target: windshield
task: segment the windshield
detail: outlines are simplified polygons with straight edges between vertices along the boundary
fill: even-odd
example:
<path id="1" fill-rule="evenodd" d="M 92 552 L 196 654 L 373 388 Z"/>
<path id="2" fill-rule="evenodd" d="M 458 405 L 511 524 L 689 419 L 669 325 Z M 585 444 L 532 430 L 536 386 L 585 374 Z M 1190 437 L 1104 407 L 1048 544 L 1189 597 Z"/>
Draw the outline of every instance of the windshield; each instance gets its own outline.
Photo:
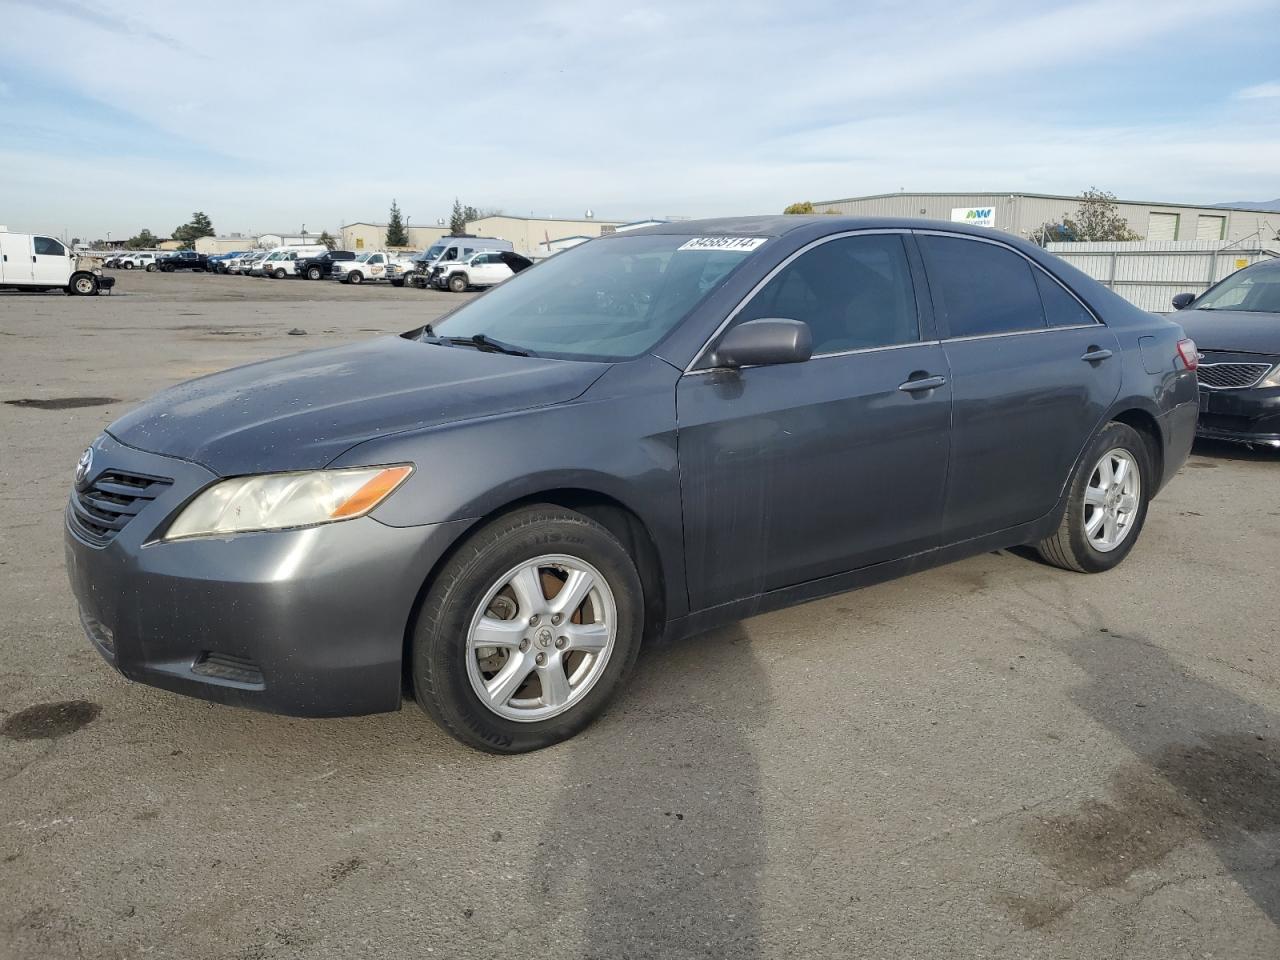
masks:
<path id="1" fill-rule="evenodd" d="M 419 259 L 430 261 L 438 258 L 445 248 L 445 244 L 438 244 L 431 247 L 424 253 L 420 255 Z"/>
<path id="2" fill-rule="evenodd" d="M 1280 313 L 1280 269 L 1270 267 L 1256 270 L 1243 270 L 1234 274 L 1206 293 L 1192 305 L 1194 309 L 1209 310 L 1232 310 L 1245 312 Z"/>
<path id="3" fill-rule="evenodd" d="M 374 255 L 371 253 L 365 253 L 355 258 L 356 262 L 367 262 L 369 258 Z"/>
<path id="4" fill-rule="evenodd" d="M 517 348 L 556 358 L 618 360 L 636 357 L 650 350 L 764 241 L 747 240 L 739 250 L 717 249 L 714 243 L 685 236 L 655 235 L 611 238 L 587 243 L 559 254 L 497 286 L 436 325 L 435 331 L 439 336 L 468 338 L 481 335 Z"/>

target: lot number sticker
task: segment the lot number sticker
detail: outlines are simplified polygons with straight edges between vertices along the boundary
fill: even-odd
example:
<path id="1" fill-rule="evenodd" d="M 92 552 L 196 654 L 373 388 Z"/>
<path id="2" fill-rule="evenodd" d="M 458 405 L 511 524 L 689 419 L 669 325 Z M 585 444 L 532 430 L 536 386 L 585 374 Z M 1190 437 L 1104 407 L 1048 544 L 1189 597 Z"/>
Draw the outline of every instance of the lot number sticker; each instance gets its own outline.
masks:
<path id="1" fill-rule="evenodd" d="M 721 250 L 737 252 L 750 252 L 767 242 L 767 238 L 719 236 L 696 238 L 691 239 L 679 247 L 678 251 L 714 251 Z"/>

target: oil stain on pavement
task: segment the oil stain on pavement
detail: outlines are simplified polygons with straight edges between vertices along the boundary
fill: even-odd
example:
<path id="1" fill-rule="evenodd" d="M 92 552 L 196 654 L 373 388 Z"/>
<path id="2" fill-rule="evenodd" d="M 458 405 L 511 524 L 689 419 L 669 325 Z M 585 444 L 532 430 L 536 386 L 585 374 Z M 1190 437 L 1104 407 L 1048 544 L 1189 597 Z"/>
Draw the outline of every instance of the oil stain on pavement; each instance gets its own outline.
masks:
<path id="1" fill-rule="evenodd" d="M 88 725 L 99 715 L 101 708 L 98 704 L 84 700 L 72 700 L 37 704 L 19 711 L 6 719 L 0 727 L 0 734 L 12 740 L 56 739 L 74 732 Z"/>

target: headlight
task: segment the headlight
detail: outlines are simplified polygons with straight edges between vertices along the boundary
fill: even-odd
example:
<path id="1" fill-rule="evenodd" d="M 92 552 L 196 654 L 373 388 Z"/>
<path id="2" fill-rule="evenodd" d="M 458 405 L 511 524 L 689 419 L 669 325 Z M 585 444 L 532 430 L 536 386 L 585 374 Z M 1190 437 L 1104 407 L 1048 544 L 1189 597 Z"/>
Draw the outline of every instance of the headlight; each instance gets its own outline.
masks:
<path id="1" fill-rule="evenodd" d="M 163 537 L 167 540 L 314 525 L 363 516 L 388 497 L 413 471 L 410 465 L 258 475 L 223 480 L 206 489 L 182 510 Z"/>
<path id="2" fill-rule="evenodd" d="M 1259 387 L 1280 387 L 1280 364 L 1278 364 L 1256 385 Z"/>

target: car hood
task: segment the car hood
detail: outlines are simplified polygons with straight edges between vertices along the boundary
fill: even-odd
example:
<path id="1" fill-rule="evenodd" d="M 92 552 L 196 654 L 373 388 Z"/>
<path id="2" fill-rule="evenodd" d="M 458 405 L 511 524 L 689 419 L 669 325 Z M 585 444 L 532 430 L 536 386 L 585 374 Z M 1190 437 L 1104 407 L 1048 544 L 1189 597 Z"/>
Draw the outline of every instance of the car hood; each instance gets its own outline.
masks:
<path id="1" fill-rule="evenodd" d="M 1171 319 L 1180 324 L 1201 350 L 1268 354 L 1273 355 L 1280 354 L 1280 314 L 1236 311 L 1188 309 L 1172 314 Z"/>
<path id="2" fill-rule="evenodd" d="M 565 402 L 580 396 L 610 364 L 539 359 L 385 337 L 248 365 L 181 384 L 161 392 L 111 425 L 107 431 L 120 441 L 138 449 L 194 461 L 223 476 L 323 467 L 355 444 L 398 432 Z"/>

